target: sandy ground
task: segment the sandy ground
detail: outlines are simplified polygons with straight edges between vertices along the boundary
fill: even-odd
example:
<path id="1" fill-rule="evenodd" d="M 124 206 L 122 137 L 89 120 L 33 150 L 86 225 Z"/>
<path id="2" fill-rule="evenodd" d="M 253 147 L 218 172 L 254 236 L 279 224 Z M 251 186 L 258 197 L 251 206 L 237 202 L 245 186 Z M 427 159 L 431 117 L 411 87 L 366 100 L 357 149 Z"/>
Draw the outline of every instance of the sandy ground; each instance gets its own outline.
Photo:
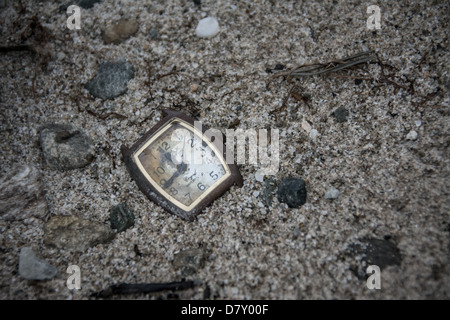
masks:
<path id="1" fill-rule="evenodd" d="M 104 1 L 89 9 L 81 9 L 81 30 L 69 30 L 66 26 L 67 13 L 59 11 L 60 1 L 8 1 L 0 9 L 1 47 L 27 43 L 38 53 L 23 51 L 1 52 L 0 103 L 1 128 L 0 163 L 2 176 L 16 164 L 27 163 L 40 169 L 49 209 L 48 216 L 69 215 L 109 224 L 109 208 L 125 200 L 136 215 L 135 227 L 118 234 L 113 241 L 76 253 L 43 245 L 45 220 L 13 221 L 0 220 L 0 299 L 84 299 L 114 283 L 178 282 L 186 275 L 172 264 L 177 253 L 185 249 L 200 248 L 205 256 L 204 266 L 186 278 L 196 280 L 198 285 L 189 290 L 130 296 L 134 298 L 235 299 L 449 299 L 450 293 L 449 234 L 449 50 L 448 37 L 450 12 L 447 1 L 376 1 L 381 9 L 381 30 L 367 30 L 367 1 L 203 1 L 200 7 L 192 1 Z M 131 179 L 121 159 L 120 145 L 130 145 L 161 119 L 162 108 L 172 108 L 193 115 L 210 127 L 224 129 L 233 124 L 242 129 L 276 128 L 280 130 L 280 164 L 278 173 L 271 177 L 279 183 L 285 177 L 301 177 L 307 182 L 307 204 L 293 210 L 274 199 L 272 209 L 264 206 L 262 197 L 264 184 L 255 180 L 256 165 L 240 165 L 245 186 L 232 188 L 203 212 L 194 223 L 172 216 L 146 198 Z M 96 159 L 85 168 L 59 172 L 45 165 L 39 143 L 39 128 L 45 123 L 68 123 L 85 131 L 95 142 Z M 382 290 L 368 290 L 365 279 L 353 272 L 361 258 L 347 253 L 348 246 L 361 238 L 389 239 L 399 250 L 402 263 L 381 269 Z M 265 69 L 281 64 L 288 68 L 312 62 L 326 62 L 370 49 L 377 53 L 391 81 L 382 81 L 380 64 L 367 64 L 361 69 L 288 81 L 280 76 L 267 85 L 270 75 Z M 126 58 L 137 70 L 125 94 L 111 101 L 92 97 L 83 85 L 97 73 L 98 63 Z M 23 246 L 32 246 L 36 253 L 56 267 L 59 275 L 48 281 L 27 281 L 18 274 L 18 254 Z M 103 44 L 101 30 L 122 18 L 138 19 L 138 33 L 119 44 Z M 213 39 L 200 39 L 194 34 L 198 21 L 205 16 L 217 16 L 221 30 Z M 66 287 L 68 265 L 80 266 L 82 290 L 72 291 Z M 349 110 L 348 120 L 339 124 L 330 114 L 340 106 Z M 325 200 L 325 193 L 333 186 L 340 191 L 339 199 Z M 305 120 L 319 133 L 314 139 L 300 126 Z M 298 85 L 282 110 L 270 112 L 280 107 L 294 85 Z M 406 139 L 411 130 L 418 132 L 416 140 Z M 125 117 L 100 117 L 112 112 Z M 357 86 L 354 78 L 367 78 Z M 308 106 L 298 96 L 306 97 Z"/>

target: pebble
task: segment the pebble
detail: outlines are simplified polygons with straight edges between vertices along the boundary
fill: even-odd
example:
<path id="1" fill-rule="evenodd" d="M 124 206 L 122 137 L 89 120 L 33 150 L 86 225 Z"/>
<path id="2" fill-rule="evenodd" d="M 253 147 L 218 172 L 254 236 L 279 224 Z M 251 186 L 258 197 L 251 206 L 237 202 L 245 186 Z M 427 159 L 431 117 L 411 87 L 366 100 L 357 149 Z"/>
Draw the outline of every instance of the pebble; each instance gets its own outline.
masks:
<path id="1" fill-rule="evenodd" d="M 113 99 L 123 94 L 127 91 L 127 87 L 128 81 L 134 78 L 135 71 L 133 65 L 127 61 L 120 59 L 122 60 L 106 62 L 99 65 L 99 68 L 96 76 L 85 85 L 86 89 L 95 97 L 103 99 Z"/>
<path id="2" fill-rule="evenodd" d="M 119 205 L 115 206 L 110 209 L 110 218 L 111 228 L 117 230 L 117 232 L 122 232 L 129 228 L 134 226 L 135 221 L 135 217 L 133 213 L 130 209 L 127 203 L 120 203 Z"/>
<path id="3" fill-rule="evenodd" d="M 261 174 L 260 170 L 257 170 L 255 174 L 255 177 L 256 181 L 261 182 L 265 181 L 264 180 L 264 176 L 265 175 Z"/>
<path id="4" fill-rule="evenodd" d="M 116 233 L 112 231 L 112 229 L 102 223 L 92 221 L 83 219 L 73 216 L 53 216 L 46 224 L 44 228 L 44 244 L 61 249 L 66 249 L 72 251 L 85 252 L 90 247 L 96 246 L 97 244 L 106 243 L 110 241 L 114 238 Z"/>
<path id="5" fill-rule="evenodd" d="M 325 199 L 337 199 L 339 196 L 339 190 L 335 189 L 337 188 L 332 187 L 326 192 L 325 197 Z"/>
<path id="6" fill-rule="evenodd" d="M 117 23 L 110 25 L 103 31 L 102 36 L 103 39 L 106 44 L 114 43 L 115 44 L 119 43 L 127 39 L 137 32 L 138 28 L 138 22 L 134 19 L 120 19 Z"/>
<path id="7" fill-rule="evenodd" d="M 307 196 L 306 184 L 304 180 L 300 178 L 284 178 L 280 183 L 278 190 L 278 200 L 283 203 L 285 203 L 291 208 L 297 208 L 306 203 L 306 194 Z"/>
<path id="8" fill-rule="evenodd" d="M 311 132 L 310 130 L 309 135 L 311 139 L 315 139 L 319 136 L 319 132 L 315 129 L 311 129 Z"/>
<path id="9" fill-rule="evenodd" d="M 39 259 L 30 247 L 23 247 L 20 252 L 19 261 L 19 275 L 24 278 L 28 280 L 49 280 L 55 277 L 57 273 L 57 269 L 46 261 Z"/>
<path id="10" fill-rule="evenodd" d="M 196 30 L 196 35 L 201 38 L 211 38 L 218 34 L 219 30 L 220 30 L 218 22 L 216 18 L 212 17 L 207 17 L 202 19 L 201 19 L 198 24 Z"/>
<path id="11" fill-rule="evenodd" d="M 276 190 L 276 182 L 274 179 L 270 178 L 269 178 L 264 181 L 263 201 L 267 207 L 271 207 L 272 206 L 273 196 Z"/>
<path id="12" fill-rule="evenodd" d="M 311 126 L 307 121 L 303 120 L 301 124 L 301 126 L 307 133 L 311 133 L 310 132 L 312 128 Z"/>
<path id="13" fill-rule="evenodd" d="M 348 110 L 344 107 L 340 107 L 336 109 L 332 114 L 336 120 L 336 121 L 340 123 L 345 122 L 348 118 L 349 114 Z"/>
<path id="14" fill-rule="evenodd" d="M 0 218 L 4 220 L 22 220 L 32 216 L 43 219 L 47 215 L 48 211 L 47 201 L 45 197 L 45 193 L 41 182 L 39 170 L 32 166 L 28 165 L 18 165 L 8 170 L 7 174 L 0 179 Z"/>
<path id="15" fill-rule="evenodd" d="M 412 130 L 407 134 L 406 139 L 409 140 L 416 140 L 418 135 L 418 133 L 416 131 Z"/>
<path id="16" fill-rule="evenodd" d="M 153 39 L 157 39 L 159 37 L 159 33 L 157 29 L 151 29 L 149 33 L 149 36 Z"/>
<path id="17" fill-rule="evenodd" d="M 94 148 L 91 139 L 84 133 L 80 130 L 65 124 L 50 124 L 43 127 L 40 132 L 40 143 L 45 161 L 50 168 L 64 171 L 84 167 L 93 161 L 95 157 Z"/>
<path id="18" fill-rule="evenodd" d="M 350 246 L 350 251 L 353 256 L 357 256 L 358 255 L 362 256 L 361 261 L 368 265 L 376 265 L 382 268 L 392 265 L 400 265 L 401 261 L 400 253 L 397 247 L 392 243 L 387 240 L 382 239 L 368 238 L 359 240 L 359 243 L 355 243 Z"/>
<path id="19" fill-rule="evenodd" d="M 66 11 L 69 6 L 72 5 L 76 5 L 84 9 L 89 9 L 93 7 L 96 3 L 100 3 L 102 1 L 100 0 L 75 0 L 77 1 L 72 1 L 63 5 L 60 6 L 60 11 Z"/>
<path id="20" fill-rule="evenodd" d="M 192 249 L 187 249 L 182 251 L 175 255 L 173 265 L 176 269 L 182 269 L 182 273 L 185 277 L 193 274 L 203 267 L 205 262 L 205 258 L 203 250 L 199 248 L 194 248 Z"/>

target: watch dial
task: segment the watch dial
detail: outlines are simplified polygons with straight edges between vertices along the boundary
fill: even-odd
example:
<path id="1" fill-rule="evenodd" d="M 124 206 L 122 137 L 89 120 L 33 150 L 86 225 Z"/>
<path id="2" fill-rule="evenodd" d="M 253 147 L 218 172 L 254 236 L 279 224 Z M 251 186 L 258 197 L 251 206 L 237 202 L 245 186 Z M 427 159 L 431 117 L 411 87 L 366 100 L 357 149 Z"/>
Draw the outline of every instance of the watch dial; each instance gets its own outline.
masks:
<path id="1" fill-rule="evenodd" d="M 137 157 L 142 167 L 163 195 L 166 193 L 186 207 L 191 206 L 197 199 L 211 190 L 213 185 L 229 174 L 219 158 L 209 144 L 203 141 L 198 135 L 194 133 L 193 129 L 177 121 L 173 121 L 167 128 L 163 129 L 162 133 L 140 152 Z"/>

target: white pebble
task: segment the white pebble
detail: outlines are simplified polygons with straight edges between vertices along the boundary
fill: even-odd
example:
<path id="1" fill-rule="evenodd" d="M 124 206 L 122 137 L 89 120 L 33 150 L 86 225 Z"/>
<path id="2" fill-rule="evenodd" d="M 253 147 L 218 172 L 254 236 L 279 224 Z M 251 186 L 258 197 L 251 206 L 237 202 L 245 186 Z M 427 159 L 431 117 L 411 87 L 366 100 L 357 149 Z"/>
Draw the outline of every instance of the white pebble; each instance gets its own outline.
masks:
<path id="1" fill-rule="evenodd" d="M 416 140 L 418 135 L 416 131 L 412 130 L 407 134 L 406 139 L 409 140 Z"/>
<path id="2" fill-rule="evenodd" d="M 421 120 L 415 120 L 415 125 L 418 127 L 420 127 L 422 123 Z"/>
<path id="3" fill-rule="evenodd" d="M 207 17 L 200 20 L 196 29 L 196 34 L 198 37 L 205 38 L 211 38 L 215 36 L 219 31 L 219 25 L 217 19 L 213 17 Z"/>
<path id="4" fill-rule="evenodd" d="M 315 129 L 311 129 L 310 133 L 309 131 L 310 138 L 315 139 L 316 139 L 319 134 L 319 132 Z"/>
<path id="5" fill-rule="evenodd" d="M 310 124 L 307 121 L 303 120 L 301 125 L 304 130 L 308 133 L 310 133 L 311 129 L 312 129 Z"/>
<path id="6" fill-rule="evenodd" d="M 259 170 L 255 173 L 255 177 L 256 181 L 261 182 L 265 181 L 264 180 L 264 175 L 260 173 L 260 170 Z"/>
<path id="7" fill-rule="evenodd" d="M 255 198 L 259 196 L 260 192 L 259 191 L 255 191 L 254 190 L 253 195 Z"/>
<path id="8" fill-rule="evenodd" d="M 325 199 L 335 199 L 339 197 L 339 190 L 335 189 L 337 188 L 332 187 L 326 192 L 325 197 Z"/>

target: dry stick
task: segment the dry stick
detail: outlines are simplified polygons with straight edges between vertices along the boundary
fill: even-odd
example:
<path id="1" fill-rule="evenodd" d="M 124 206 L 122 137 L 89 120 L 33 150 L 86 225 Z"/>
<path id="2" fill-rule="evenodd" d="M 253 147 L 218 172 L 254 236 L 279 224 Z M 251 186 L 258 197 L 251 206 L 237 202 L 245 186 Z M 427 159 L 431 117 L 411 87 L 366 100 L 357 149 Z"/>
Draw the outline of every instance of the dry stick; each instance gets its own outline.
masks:
<path id="1" fill-rule="evenodd" d="M 192 281 L 182 281 L 180 282 L 158 283 L 152 283 L 130 284 L 125 283 L 114 285 L 112 285 L 106 289 L 99 292 L 94 293 L 90 296 L 100 298 L 107 298 L 113 295 L 118 294 L 143 294 L 168 290 L 182 290 L 194 287 L 195 283 Z"/>

